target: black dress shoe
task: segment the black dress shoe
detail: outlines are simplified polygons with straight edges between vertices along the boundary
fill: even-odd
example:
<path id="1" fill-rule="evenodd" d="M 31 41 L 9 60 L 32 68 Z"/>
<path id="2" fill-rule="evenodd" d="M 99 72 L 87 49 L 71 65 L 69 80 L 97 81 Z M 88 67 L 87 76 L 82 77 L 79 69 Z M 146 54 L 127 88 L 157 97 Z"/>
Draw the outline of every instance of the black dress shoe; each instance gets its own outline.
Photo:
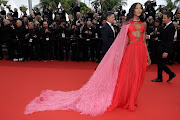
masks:
<path id="1" fill-rule="evenodd" d="M 154 79 L 156 80 L 152 80 L 152 82 L 163 82 L 163 80 L 159 78 Z"/>
<path id="2" fill-rule="evenodd" d="M 173 73 L 169 75 L 169 79 L 166 81 L 168 82 L 172 80 L 172 77 L 173 79 L 176 75 L 177 74 Z"/>

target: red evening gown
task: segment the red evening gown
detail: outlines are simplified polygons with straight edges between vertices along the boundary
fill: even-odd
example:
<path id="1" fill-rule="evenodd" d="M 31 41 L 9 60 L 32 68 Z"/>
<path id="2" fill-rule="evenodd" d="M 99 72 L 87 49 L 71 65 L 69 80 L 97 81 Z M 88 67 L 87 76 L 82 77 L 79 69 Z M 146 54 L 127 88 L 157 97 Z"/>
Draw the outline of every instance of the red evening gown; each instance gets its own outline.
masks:
<path id="1" fill-rule="evenodd" d="M 144 79 L 147 65 L 147 52 L 145 44 L 143 42 L 143 35 L 145 31 L 145 28 L 141 21 L 132 21 L 128 29 L 128 36 L 130 44 L 128 45 L 127 46 L 123 57 L 122 62 L 120 66 L 117 82 L 113 97 L 112 104 L 109 106 L 108 111 L 111 111 L 117 107 L 120 107 L 124 109 L 129 109 L 127 110 L 133 111 L 135 110 L 137 105 L 136 101 L 137 99 L 138 93 L 140 89 Z M 135 22 L 137 22 L 141 24 L 141 27 L 137 29 L 134 25 Z M 138 35 L 135 33 L 139 32 L 139 36 L 135 36 Z"/>
<path id="2" fill-rule="evenodd" d="M 81 113 L 82 114 L 89 114 L 95 116 L 102 114 L 108 110 L 109 111 L 113 110 L 114 108 L 119 107 L 126 108 L 130 110 L 135 110 L 136 101 L 139 90 L 144 79 L 147 63 L 147 51 L 145 46 L 143 42 L 143 35 L 139 36 L 138 38 L 133 35 L 135 30 L 135 33 L 139 33 L 143 34 L 146 30 L 140 21 L 138 21 L 141 25 L 140 29 L 136 29 L 133 25 L 134 21 L 130 20 L 127 24 L 123 24 L 121 30 L 117 36 L 114 42 L 110 48 L 87 83 L 77 90 L 69 91 L 61 91 L 45 90 L 37 97 L 28 104 L 25 109 L 25 114 L 31 114 L 34 112 L 49 110 L 73 110 Z M 128 37 L 132 43 L 127 46 L 128 42 Z"/>

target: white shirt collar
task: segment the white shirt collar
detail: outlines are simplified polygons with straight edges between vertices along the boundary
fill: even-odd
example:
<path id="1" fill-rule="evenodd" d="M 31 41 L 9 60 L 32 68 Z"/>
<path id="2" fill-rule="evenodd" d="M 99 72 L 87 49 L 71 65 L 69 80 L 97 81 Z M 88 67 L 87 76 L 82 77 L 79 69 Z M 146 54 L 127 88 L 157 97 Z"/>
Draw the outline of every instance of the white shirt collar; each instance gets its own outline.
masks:
<path id="1" fill-rule="evenodd" d="M 166 24 L 165 28 L 171 23 L 173 22 L 171 20 L 170 22 Z"/>
<path id="2" fill-rule="evenodd" d="M 113 25 L 111 23 L 107 21 L 107 23 L 111 26 Z"/>

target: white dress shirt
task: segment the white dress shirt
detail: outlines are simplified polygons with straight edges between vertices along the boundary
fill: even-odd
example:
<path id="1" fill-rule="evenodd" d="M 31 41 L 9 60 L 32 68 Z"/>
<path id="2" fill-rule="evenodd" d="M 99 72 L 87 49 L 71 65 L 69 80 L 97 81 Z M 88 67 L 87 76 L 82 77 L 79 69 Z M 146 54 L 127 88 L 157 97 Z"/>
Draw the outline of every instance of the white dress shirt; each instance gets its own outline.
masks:
<path id="1" fill-rule="evenodd" d="M 173 22 L 171 21 L 168 23 L 167 23 L 165 27 L 164 28 L 164 29 L 171 23 Z"/>
<path id="2" fill-rule="evenodd" d="M 107 20 L 107 22 L 113 31 L 114 33 L 114 38 L 115 36 L 115 32 L 114 28 L 111 24 L 111 22 L 110 24 Z"/>

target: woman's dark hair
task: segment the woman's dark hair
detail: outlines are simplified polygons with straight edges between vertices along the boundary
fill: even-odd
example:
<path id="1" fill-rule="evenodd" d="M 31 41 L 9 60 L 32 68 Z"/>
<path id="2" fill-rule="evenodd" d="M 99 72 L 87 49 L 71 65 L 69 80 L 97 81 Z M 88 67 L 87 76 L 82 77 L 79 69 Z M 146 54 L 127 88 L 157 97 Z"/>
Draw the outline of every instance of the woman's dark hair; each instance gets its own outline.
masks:
<path id="1" fill-rule="evenodd" d="M 144 18 L 143 13 L 144 15 L 143 11 L 143 7 L 141 3 L 135 3 L 130 7 L 129 12 L 127 15 L 127 17 L 126 21 L 128 21 L 132 19 L 133 19 L 134 15 L 134 11 L 136 7 L 137 4 L 140 4 L 142 8 L 142 12 L 140 16 L 139 17 L 141 21 L 144 21 Z"/>

